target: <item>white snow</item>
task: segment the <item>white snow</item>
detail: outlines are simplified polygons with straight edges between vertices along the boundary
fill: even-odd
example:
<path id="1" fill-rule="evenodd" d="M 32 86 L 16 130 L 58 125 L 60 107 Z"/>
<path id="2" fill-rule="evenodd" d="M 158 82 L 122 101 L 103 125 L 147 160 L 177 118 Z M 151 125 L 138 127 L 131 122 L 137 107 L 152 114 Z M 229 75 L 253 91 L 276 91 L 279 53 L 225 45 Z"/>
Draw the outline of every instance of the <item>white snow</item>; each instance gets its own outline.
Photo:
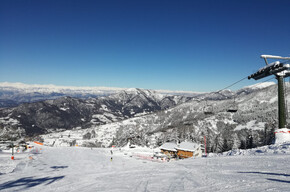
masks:
<path id="1" fill-rule="evenodd" d="M 105 115 L 101 114 L 95 114 L 91 117 L 94 119 L 100 119 L 98 120 L 106 123 L 110 123 L 112 121 L 108 119 Z"/>
<path id="2" fill-rule="evenodd" d="M 262 89 L 270 86 L 276 84 L 273 82 L 262 82 L 264 83 L 259 83 L 252 85 L 244 87 L 243 89 L 249 88 L 250 89 Z"/>
<path id="3" fill-rule="evenodd" d="M 200 146 L 199 144 L 190 142 L 182 142 L 176 147 L 175 147 L 176 149 L 186 151 L 190 151 L 192 152 L 197 150 Z"/>
<path id="4" fill-rule="evenodd" d="M 177 146 L 177 144 L 175 144 L 177 143 L 167 142 L 163 144 L 160 148 L 161 149 L 173 151 L 178 151 L 175 149 Z"/>
<path id="5" fill-rule="evenodd" d="M 60 107 L 62 108 L 59 109 L 65 111 L 69 110 L 69 108 Z"/>
<path id="6" fill-rule="evenodd" d="M 41 93 L 50 93 L 54 92 L 63 93 L 73 92 L 78 93 L 84 93 L 99 94 L 103 92 L 114 92 L 123 90 L 126 88 L 106 87 L 84 87 L 66 86 L 46 85 L 32 84 L 16 83 L 4 82 L 0 82 L 0 87 L 4 90 L 9 90 L 13 89 L 15 90 L 17 89 L 22 91 L 26 93 L 40 92 Z"/>
<path id="7" fill-rule="evenodd" d="M 210 154 L 209 158 L 191 158 L 183 160 L 168 162 L 154 162 L 140 158 L 131 157 L 128 153 L 128 149 L 112 149 L 113 155 L 110 152 L 111 149 L 95 149 L 76 147 L 43 147 L 41 154 L 30 153 L 22 154 L 16 154 L 14 161 L 10 160 L 10 154 L 0 153 L 0 190 L 5 192 L 16 191 L 30 191 L 28 192 L 40 191 L 44 192 L 49 191 L 57 192 L 74 191 L 112 191 L 117 192 L 138 191 L 203 191 L 226 191 L 230 192 L 235 191 L 289 191 L 290 177 L 290 144 L 274 145 L 248 150 L 239 150 L 227 152 L 220 155 L 216 155 Z M 144 155 L 148 154 L 149 150 L 136 153 Z M 132 154 L 137 151 L 132 151 Z"/>
<path id="8" fill-rule="evenodd" d="M 51 85 L 30 84 L 26 84 L 18 82 L 17 83 L 7 82 L 0 82 L 0 88 L 1 90 L 12 91 L 20 91 L 24 93 L 32 93 L 36 92 L 41 93 L 56 93 L 69 94 L 73 92 L 73 93 L 78 94 L 94 94 L 98 95 L 105 94 L 111 94 L 126 90 L 126 91 L 134 93 L 134 92 L 139 91 L 135 88 L 128 88 L 106 87 L 88 87 L 66 86 L 60 86 L 49 84 Z M 181 91 L 161 90 L 157 90 L 154 92 L 161 93 L 156 97 L 163 98 L 166 94 L 173 95 L 196 95 L 201 93 L 189 91 Z"/>
<path id="9" fill-rule="evenodd" d="M 274 97 L 270 99 L 269 103 L 273 103 L 277 101 L 278 101 L 278 97 Z"/>
<path id="10" fill-rule="evenodd" d="M 106 105 L 101 105 L 101 108 L 106 111 L 108 110 Z"/>
<path id="11" fill-rule="evenodd" d="M 1 117 L 0 120 L 1 123 L 5 125 L 18 125 L 19 123 L 20 122 L 16 119 L 15 119 L 8 117 Z"/>
<path id="12" fill-rule="evenodd" d="M 256 120 L 253 120 L 249 122 L 248 121 L 246 125 L 238 125 L 234 130 L 236 131 L 244 129 L 259 130 L 264 130 L 265 126 L 265 122 L 258 122 L 258 124 Z"/>
<path id="13" fill-rule="evenodd" d="M 285 128 L 282 128 L 275 130 L 275 143 L 277 144 L 286 142 L 290 142 L 290 129 Z"/>

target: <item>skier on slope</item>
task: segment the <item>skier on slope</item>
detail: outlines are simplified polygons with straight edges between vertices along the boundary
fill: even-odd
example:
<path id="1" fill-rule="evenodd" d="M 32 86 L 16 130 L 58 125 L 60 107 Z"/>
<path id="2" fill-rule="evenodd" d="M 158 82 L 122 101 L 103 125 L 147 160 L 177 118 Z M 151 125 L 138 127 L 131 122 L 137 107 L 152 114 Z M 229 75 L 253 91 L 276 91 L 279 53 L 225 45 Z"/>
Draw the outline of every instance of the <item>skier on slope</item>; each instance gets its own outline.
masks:
<path id="1" fill-rule="evenodd" d="M 113 151 L 111 150 L 110 149 L 111 155 L 113 155 Z M 113 159 L 113 157 L 111 157 L 111 162 Z"/>

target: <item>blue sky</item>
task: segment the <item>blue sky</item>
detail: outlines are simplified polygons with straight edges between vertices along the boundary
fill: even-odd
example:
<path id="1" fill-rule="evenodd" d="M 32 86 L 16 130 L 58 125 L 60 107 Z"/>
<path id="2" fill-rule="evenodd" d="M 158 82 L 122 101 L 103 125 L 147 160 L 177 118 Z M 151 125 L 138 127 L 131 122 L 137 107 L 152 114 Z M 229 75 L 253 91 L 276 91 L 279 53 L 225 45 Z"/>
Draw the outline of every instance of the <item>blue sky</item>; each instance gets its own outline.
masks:
<path id="1" fill-rule="evenodd" d="M 75 86 L 139 87 L 140 88 L 197 91 L 213 91 L 221 89 L 240 79 L 249 75 L 265 65 L 259 55 L 266 54 L 290 56 L 289 13 L 290 1 L 284 0 L 210 0 L 202 0 L 198 1 L 190 0 L 179 1 L 163 0 L 130 1 L 124 0 L 40 0 L 0 0 L 0 82 L 21 82 L 31 84 L 49 84 Z M 233 89 L 256 83 L 254 80 L 246 80 L 236 85 Z"/>

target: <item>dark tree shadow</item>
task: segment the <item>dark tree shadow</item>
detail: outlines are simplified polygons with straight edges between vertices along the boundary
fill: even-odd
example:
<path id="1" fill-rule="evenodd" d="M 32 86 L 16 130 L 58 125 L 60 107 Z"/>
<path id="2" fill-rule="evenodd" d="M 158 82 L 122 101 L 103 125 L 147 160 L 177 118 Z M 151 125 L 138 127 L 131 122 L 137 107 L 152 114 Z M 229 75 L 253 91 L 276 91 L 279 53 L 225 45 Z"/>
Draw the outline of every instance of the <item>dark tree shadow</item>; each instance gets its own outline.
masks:
<path id="1" fill-rule="evenodd" d="M 23 187 L 23 189 L 25 189 L 37 186 L 38 185 L 43 184 L 48 185 L 56 181 L 64 178 L 66 176 L 59 176 L 57 177 L 45 177 L 41 178 L 27 177 L 21 178 L 15 181 L 11 181 L 0 184 L 0 190 L 12 188 L 19 187 Z"/>
<path id="2" fill-rule="evenodd" d="M 278 173 L 264 172 L 237 172 L 240 173 L 244 173 L 259 174 L 269 175 L 282 176 L 289 177 L 290 175 L 290 174 Z"/>
<path id="3" fill-rule="evenodd" d="M 56 169 L 61 169 L 68 168 L 68 166 L 53 166 L 49 168 Z"/>
<path id="4" fill-rule="evenodd" d="M 248 173 L 253 174 L 261 174 L 265 175 L 280 176 L 289 177 L 290 175 L 290 174 L 279 173 L 263 172 L 237 172 L 239 173 L 243 173 L 250 174 Z M 277 179 L 267 178 L 265 178 L 269 181 L 272 181 L 286 183 L 290 183 L 290 181 Z"/>
<path id="5" fill-rule="evenodd" d="M 268 178 L 267 180 L 273 181 L 286 183 L 290 183 L 290 181 L 282 180 L 278 179 L 274 179 Z"/>

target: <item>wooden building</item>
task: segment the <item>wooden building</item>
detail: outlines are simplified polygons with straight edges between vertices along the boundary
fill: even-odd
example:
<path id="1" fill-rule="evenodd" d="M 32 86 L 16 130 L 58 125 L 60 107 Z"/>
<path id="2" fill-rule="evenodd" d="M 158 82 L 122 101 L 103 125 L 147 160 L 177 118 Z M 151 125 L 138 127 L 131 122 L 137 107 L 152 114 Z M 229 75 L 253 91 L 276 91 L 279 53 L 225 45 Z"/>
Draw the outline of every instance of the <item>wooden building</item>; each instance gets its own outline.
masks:
<path id="1" fill-rule="evenodd" d="M 177 154 L 177 150 L 175 149 L 177 146 L 177 144 L 170 142 L 166 142 L 168 143 L 164 143 L 160 148 L 161 152 L 167 155 L 168 156 L 172 157 L 176 157 Z"/>
<path id="2" fill-rule="evenodd" d="M 184 159 L 182 158 L 197 157 L 202 157 L 202 156 L 204 149 L 201 144 L 194 143 L 190 142 L 182 142 L 176 147 L 175 148 L 177 151 L 177 155 L 178 157 Z"/>

